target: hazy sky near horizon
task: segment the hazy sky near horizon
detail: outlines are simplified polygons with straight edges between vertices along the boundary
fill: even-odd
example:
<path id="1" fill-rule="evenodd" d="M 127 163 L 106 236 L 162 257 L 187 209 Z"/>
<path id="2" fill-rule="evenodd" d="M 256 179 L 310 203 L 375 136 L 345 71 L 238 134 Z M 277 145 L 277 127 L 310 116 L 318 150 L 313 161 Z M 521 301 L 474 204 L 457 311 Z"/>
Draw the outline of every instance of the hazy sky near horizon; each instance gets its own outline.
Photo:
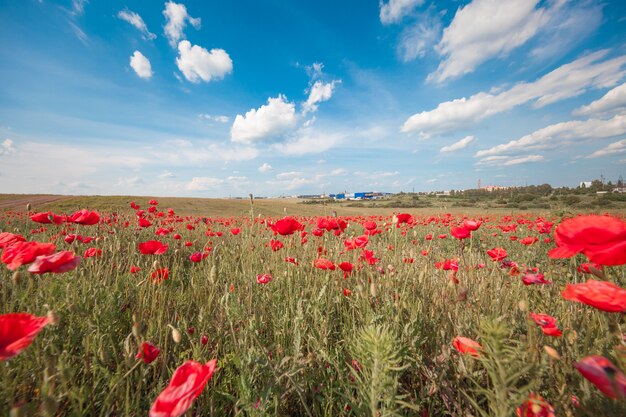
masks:
<path id="1" fill-rule="evenodd" d="M 187 1 L 0 0 L 0 193 L 49 193 L 218 197 L 256 195 L 271 196 L 359 191 L 421 191 L 475 188 L 479 177 L 483 185 L 553 184 L 571 186 L 603 176 L 615 182 L 626 166 L 626 1 L 507 0 L 439 1 L 414 0 L 294 1 L 279 0 Z"/>

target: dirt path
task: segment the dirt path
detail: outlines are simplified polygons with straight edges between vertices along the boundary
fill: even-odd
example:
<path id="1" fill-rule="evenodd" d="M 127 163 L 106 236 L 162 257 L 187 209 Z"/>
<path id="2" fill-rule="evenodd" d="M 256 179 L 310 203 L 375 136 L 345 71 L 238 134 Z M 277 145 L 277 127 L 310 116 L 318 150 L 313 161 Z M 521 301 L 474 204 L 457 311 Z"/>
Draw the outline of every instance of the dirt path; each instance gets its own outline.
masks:
<path id="1" fill-rule="evenodd" d="M 13 209 L 22 210 L 26 210 L 26 206 L 29 202 L 31 205 L 31 211 L 36 211 L 38 207 L 40 207 L 45 204 L 73 198 L 70 196 L 48 195 L 33 195 L 21 196 L 17 195 L 15 196 L 3 196 L 0 200 L 0 210 L 9 210 Z"/>

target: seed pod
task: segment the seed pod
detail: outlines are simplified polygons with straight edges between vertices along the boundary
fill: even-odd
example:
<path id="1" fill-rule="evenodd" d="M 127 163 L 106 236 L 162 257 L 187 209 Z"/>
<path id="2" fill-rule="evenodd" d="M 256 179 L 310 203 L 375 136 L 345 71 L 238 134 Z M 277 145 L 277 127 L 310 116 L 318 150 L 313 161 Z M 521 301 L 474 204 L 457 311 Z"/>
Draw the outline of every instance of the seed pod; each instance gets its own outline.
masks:
<path id="1" fill-rule="evenodd" d="M 547 354 L 552 358 L 556 360 L 560 360 L 560 356 L 556 350 L 550 346 L 544 345 L 543 348 L 546 353 Z"/>
<path id="2" fill-rule="evenodd" d="M 48 310 L 47 315 L 48 320 L 50 325 L 55 326 L 57 326 L 59 323 L 60 319 L 57 313 L 53 310 Z"/>
<path id="3" fill-rule="evenodd" d="M 141 327 L 139 323 L 135 322 L 132 327 L 132 333 L 135 338 L 140 339 L 141 333 Z"/>

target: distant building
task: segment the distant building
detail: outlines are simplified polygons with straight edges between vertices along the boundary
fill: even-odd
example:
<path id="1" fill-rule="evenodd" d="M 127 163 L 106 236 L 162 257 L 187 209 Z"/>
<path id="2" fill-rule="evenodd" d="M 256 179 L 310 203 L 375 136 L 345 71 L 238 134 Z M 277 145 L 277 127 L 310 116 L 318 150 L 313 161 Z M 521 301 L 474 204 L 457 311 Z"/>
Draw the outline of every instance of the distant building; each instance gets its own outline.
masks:
<path id="1" fill-rule="evenodd" d="M 579 188 L 590 188 L 592 185 L 592 181 L 581 181 L 579 185 Z"/>

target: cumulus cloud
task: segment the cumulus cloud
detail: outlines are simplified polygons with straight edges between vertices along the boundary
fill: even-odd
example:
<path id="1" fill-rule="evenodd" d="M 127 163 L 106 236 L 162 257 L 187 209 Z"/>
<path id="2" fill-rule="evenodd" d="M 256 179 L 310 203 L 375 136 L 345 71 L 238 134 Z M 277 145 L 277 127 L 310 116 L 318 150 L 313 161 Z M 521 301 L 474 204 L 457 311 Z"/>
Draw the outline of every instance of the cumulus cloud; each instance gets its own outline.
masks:
<path id="1" fill-rule="evenodd" d="M 442 82 L 449 78 L 454 78 L 473 71 L 481 63 L 496 55 L 503 55 L 522 45 L 535 35 L 540 28 L 548 22 L 550 18 L 549 11 L 544 8 L 534 8 L 540 0 L 475 0 L 464 7 L 458 9 L 450 25 L 444 30 L 442 38 L 436 48 L 439 53 L 445 57 L 436 70 L 428 76 L 427 81 Z"/>
<path id="2" fill-rule="evenodd" d="M 12 140 L 7 138 L 0 145 L 0 155 L 7 155 L 15 153 L 16 149 L 15 151 L 14 143 Z"/>
<path id="3" fill-rule="evenodd" d="M 595 158 L 599 157 L 615 155 L 617 154 L 626 152 L 626 139 L 619 140 L 621 141 L 614 142 L 603 148 L 596 151 L 586 158 Z"/>
<path id="4" fill-rule="evenodd" d="M 544 157 L 540 155 L 528 155 L 526 156 L 515 157 L 505 156 L 492 156 L 484 158 L 477 163 L 477 165 L 492 166 L 510 166 L 522 164 L 532 162 L 539 162 L 544 160 Z"/>
<path id="5" fill-rule="evenodd" d="M 608 50 L 601 50 L 578 59 L 570 63 L 563 65 L 533 82 L 523 82 L 516 85 L 499 93 L 480 92 L 468 98 L 462 98 L 440 103 L 435 109 L 415 114 L 408 118 L 402 127 L 402 132 L 419 132 L 424 136 L 453 131 L 496 114 L 506 111 L 531 101 L 536 109 L 564 99 L 577 96 L 591 89 L 606 88 L 616 85 L 626 74 L 622 67 L 626 64 L 626 55 L 598 62 L 607 55 Z"/>
<path id="6" fill-rule="evenodd" d="M 268 102 L 257 109 L 251 109 L 244 115 L 237 115 L 231 128 L 231 141 L 238 143 L 250 143 L 257 142 L 263 139 L 277 136 L 284 133 L 295 126 L 297 120 L 294 103 L 290 103 L 284 95 L 280 94 L 277 98 L 268 98 Z"/>
<path id="7" fill-rule="evenodd" d="M 271 165 L 267 163 L 263 163 L 258 169 L 259 172 L 264 173 L 268 172 L 272 170 L 272 166 Z"/>
<path id="8" fill-rule="evenodd" d="M 583 121 L 570 121 L 554 124 L 540 129 L 518 139 L 483 150 L 478 151 L 474 156 L 482 158 L 510 153 L 523 152 L 532 149 L 552 149 L 565 146 L 579 141 L 597 139 L 603 139 L 626 134 L 626 112 L 613 117 L 607 120 L 593 118 Z"/>
<path id="9" fill-rule="evenodd" d="M 335 80 L 334 81 L 327 83 L 320 81 L 316 81 L 310 89 L 308 98 L 303 104 L 303 114 L 317 111 L 318 107 L 317 103 L 323 102 L 329 100 L 332 96 L 336 84 L 342 82 Z"/>
<path id="10" fill-rule="evenodd" d="M 176 3 L 172 1 L 168 1 L 165 5 L 165 9 L 162 11 L 166 19 L 166 23 L 164 27 L 164 33 L 172 47 L 176 47 L 180 39 L 184 39 L 184 35 L 183 30 L 189 22 L 194 28 L 199 29 L 201 24 L 201 19 L 191 17 L 188 13 L 185 5 Z"/>
<path id="11" fill-rule="evenodd" d="M 298 156 L 303 155 L 320 153 L 328 150 L 334 147 L 344 139 L 345 135 L 340 133 L 331 133 L 319 132 L 311 128 L 302 128 L 297 133 L 294 138 L 287 142 L 275 145 L 275 149 L 285 155 Z"/>
<path id="12" fill-rule="evenodd" d="M 619 86 L 614 88 L 609 91 L 601 98 L 593 102 L 588 105 L 582 106 L 574 110 L 573 114 L 579 116 L 587 116 L 606 113 L 626 107 L 626 83 L 624 83 Z"/>
<path id="13" fill-rule="evenodd" d="M 146 24 L 142 18 L 138 13 L 125 9 L 118 13 L 118 18 L 119 18 L 129 23 L 137 29 L 142 33 L 142 37 L 146 40 L 153 40 L 157 36 L 149 31 Z"/>
<path id="14" fill-rule="evenodd" d="M 130 65 L 139 77 L 145 79 L 150 79 L 153 74 L 150 61 L 140 52 L 136 50 L 130 58 Z"/>
<path id="15" fill-rule="evenodd" d="M 229 116 L 221 115 L 200 114 L 199 117 L 203 119 L 204 119 L 221 123 L 228 123 L 230 120 Z"/>
<path id="16" fill-rule="evenodd" d="M 422 0 L 390 0 L 386 3 L 381 0 L 380 5 L 380 20 L 382 24 L 387 25 L 401 21 L 406 16 L 413 12 L 416 7 L 421 5 L 425 2 Z"/>
<path id="17" fill-rule="evenodd" d="M 473 142 L 476 138 L 473 136 L 467 136 L 462 139 L 450 145 L 442 147 L 440 150 L 441 153 L 445 153 L 454 152 L 465 148 L 469 146 L 469 144 Z"/>
<path id="18" fill-rule="evenodd" d="M 210 51 L 197 45 L 192 45 L 188 40 L 183 40 L 178 45 L 179 56 L 177 57 L 176 62 L 179 69 L 188 81 L 195 83 L 202 81 L 208 82 L 212 80 L 220 80 L 226 75 L 231 73 L 233 68 L 233 64 L 227 52 L 222 49 L 213 49 Z"/>
<path id="19" fill-rule="evenodd" d="M 190 191 L 204 191 L 212 189 L 217 187 L 224 183 L 224 180 L 218 178 L 210 177 L 193 177 L 191 181 L 185 185 L 185 188 Z"/>

